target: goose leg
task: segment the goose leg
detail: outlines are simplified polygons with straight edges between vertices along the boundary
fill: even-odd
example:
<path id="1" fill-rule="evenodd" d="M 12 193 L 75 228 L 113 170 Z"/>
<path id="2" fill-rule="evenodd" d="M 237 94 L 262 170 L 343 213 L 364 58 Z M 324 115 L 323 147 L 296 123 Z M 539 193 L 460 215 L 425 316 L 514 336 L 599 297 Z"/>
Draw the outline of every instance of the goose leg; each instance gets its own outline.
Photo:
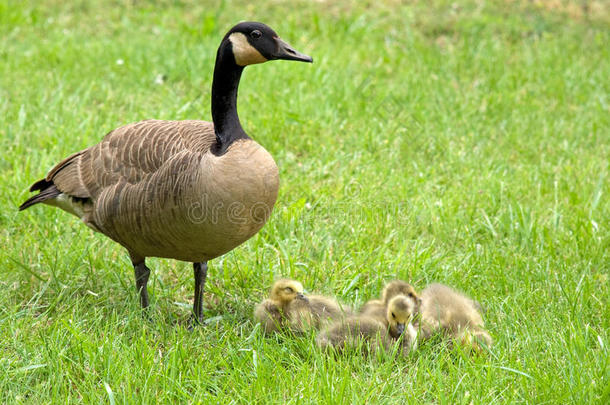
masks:
<path id="1" fill-rule="evenodd" d="M 135 276 L 136 282 L 136 287 L 140 295 L 140 301 L 142 309 L 146 309 L 149 305 L 149 301 L 147 289 L 147 283 L 149 279 L 150 273 L 150 269 L 145 265 L 145 261 L 136 264 L 134 263 Z"/>
<path id="2" fill-rule="evenodd" d="M 200 324 L 203 320 L 203 293 L 207 276 L 207 269 L 208 271 L 207 262 L 199 262 L 193 263 L 195 284 L 194 297 L 193 313 L 194 319 L 194 324 Z"/>

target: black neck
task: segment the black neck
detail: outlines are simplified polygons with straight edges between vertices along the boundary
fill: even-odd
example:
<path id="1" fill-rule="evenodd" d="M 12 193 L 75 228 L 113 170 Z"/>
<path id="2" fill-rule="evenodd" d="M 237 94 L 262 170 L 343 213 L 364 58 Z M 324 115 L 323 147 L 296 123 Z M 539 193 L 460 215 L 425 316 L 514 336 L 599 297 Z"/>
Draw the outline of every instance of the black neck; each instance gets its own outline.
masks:
<path id="1" fill-rule="evenodd" d="M 213 153 L 217 155 L 222 155 L 235 140 L 249 138 L 243 129 L 240 122 L 237 111 L 237 97 L 240 78 L 243 71 L 243 67 L 236 64 L 232 50 L 232 45 L 228 40 L 224 40 L 218 50 L 214 72 L 212 88 L 212 99 L 211 106 L 216 138 L 216 143 L 212 148 Z"/>

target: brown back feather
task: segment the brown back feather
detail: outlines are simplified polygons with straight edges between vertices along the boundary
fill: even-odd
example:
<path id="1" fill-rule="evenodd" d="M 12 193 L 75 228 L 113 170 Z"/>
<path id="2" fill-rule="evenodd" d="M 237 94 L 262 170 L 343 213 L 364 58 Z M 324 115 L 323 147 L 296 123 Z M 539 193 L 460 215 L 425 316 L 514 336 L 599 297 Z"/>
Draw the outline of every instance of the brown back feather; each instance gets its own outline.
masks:
<path id="1" fill-rule="evenodd" d="M 74 197 L 95 199 L 104 188 L 123 182 L 135 184 L 155 173 L 161 166 L 177 153 L 188 151 L 198 153 L 206 152 L 215 141 L 214 128 L 212 123 L 203 121 L 170 121 L 146 120 L 118 128 L 107 134 L 101 142 L 91 147 L 73 154 L 60 162 L 47 174 L 46 178 L 35 183 L 31 187 L 30 191 L 43 190 L 53 184 L 57 190 Z"/>

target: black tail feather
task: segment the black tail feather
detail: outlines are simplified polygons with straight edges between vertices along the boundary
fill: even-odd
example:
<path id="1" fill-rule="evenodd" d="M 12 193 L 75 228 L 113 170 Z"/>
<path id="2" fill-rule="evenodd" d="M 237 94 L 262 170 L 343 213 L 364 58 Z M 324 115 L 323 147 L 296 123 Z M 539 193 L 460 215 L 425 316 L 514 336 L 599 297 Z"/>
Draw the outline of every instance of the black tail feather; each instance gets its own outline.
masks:
<path id="1" fill-rule="evenodd" d="M 56 197 L 61 194 L 61 193 L 52 182 L 49 182 L 45 180 L 41 180 L 33 184 L 30 190 L 33 191 L 38 190 L 42 191 L 38 194 L 31 197 L 19 206 L 19 212 L 31 206 L 36 204 Z"/>
<path id="2" fill-rule="evenodd" d="M 45 179 L 41 179 L 33 184 L 28 191 L 33 192 L 39 190 L 44 190 L 49 187 L 53 185 L 53 182 Z"/>

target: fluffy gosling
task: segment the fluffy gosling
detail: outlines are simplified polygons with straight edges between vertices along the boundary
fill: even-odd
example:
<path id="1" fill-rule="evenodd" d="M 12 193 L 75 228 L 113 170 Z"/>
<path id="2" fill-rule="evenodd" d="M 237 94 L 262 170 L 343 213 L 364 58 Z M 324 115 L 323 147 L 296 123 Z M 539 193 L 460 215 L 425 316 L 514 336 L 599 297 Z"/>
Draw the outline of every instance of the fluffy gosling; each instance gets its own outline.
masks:
<path id="1" fill-rule="evenodd" d="M 303 287 L 301 283 L 295 280 L 283 279 L 275 282 L 271 289 L 270 297 L 264 300 L 255 307 L 254 315 L 256 320 L 260 323 L 265 333 L 269 334 L 280 330 L 287 324 L 287 307 L 294 302 L 306 302 L 307 298 L 303 294 Z"/>
<path id="2" fill-rule="evenodd" d="M 451 337 L 466 347 L 470 347 L 476 351 L 482 351 L 481 342 L 489 347 L 493 344 L 491 337 L 484 328 L 484 322 L 481 314 L 479 304 L 463 294 L 445 285 L 439 284 L 431 284 L 422 291 L 421 296 L 422 300 L 419 313 L 419 327 L 424 340 L 439 331 Z"/>
<path id="3" fill-rule="evenodd" d="M 373 353 L 380 349 L 388 350 L 392 348 L 395 340 L 404 334 L 403 349 L 405 353 L 415 348 L 417 334 L 411 322 L 414 315 L 415 305 L 413 300 L 403 295 L 398 295 L 390 300 L 387 306 L 385 322 L 381 322 L 377 318 L 361 314 L 332 324 L 320 332 L 316 339 L 317 345 L 323 349 L 334 348 L 339 351 L 349 348 L 357 348 L 361 345 L 368 352 Z"/>
<path id="4" fill-rule="evenodd" d="M 375 299 L 367 301 L 359 310 L 360 314 L 376 318 L 383 323 L 387 324 L 386 314 L 389 301 L 396 296 L 401 295 L 405 296 L 413 300 L 417 310 L 421 302 L 421 299 L 413 286 L 401 280 L 394 280 L 385 285 L 383 290 L 381 299 Z"/>

